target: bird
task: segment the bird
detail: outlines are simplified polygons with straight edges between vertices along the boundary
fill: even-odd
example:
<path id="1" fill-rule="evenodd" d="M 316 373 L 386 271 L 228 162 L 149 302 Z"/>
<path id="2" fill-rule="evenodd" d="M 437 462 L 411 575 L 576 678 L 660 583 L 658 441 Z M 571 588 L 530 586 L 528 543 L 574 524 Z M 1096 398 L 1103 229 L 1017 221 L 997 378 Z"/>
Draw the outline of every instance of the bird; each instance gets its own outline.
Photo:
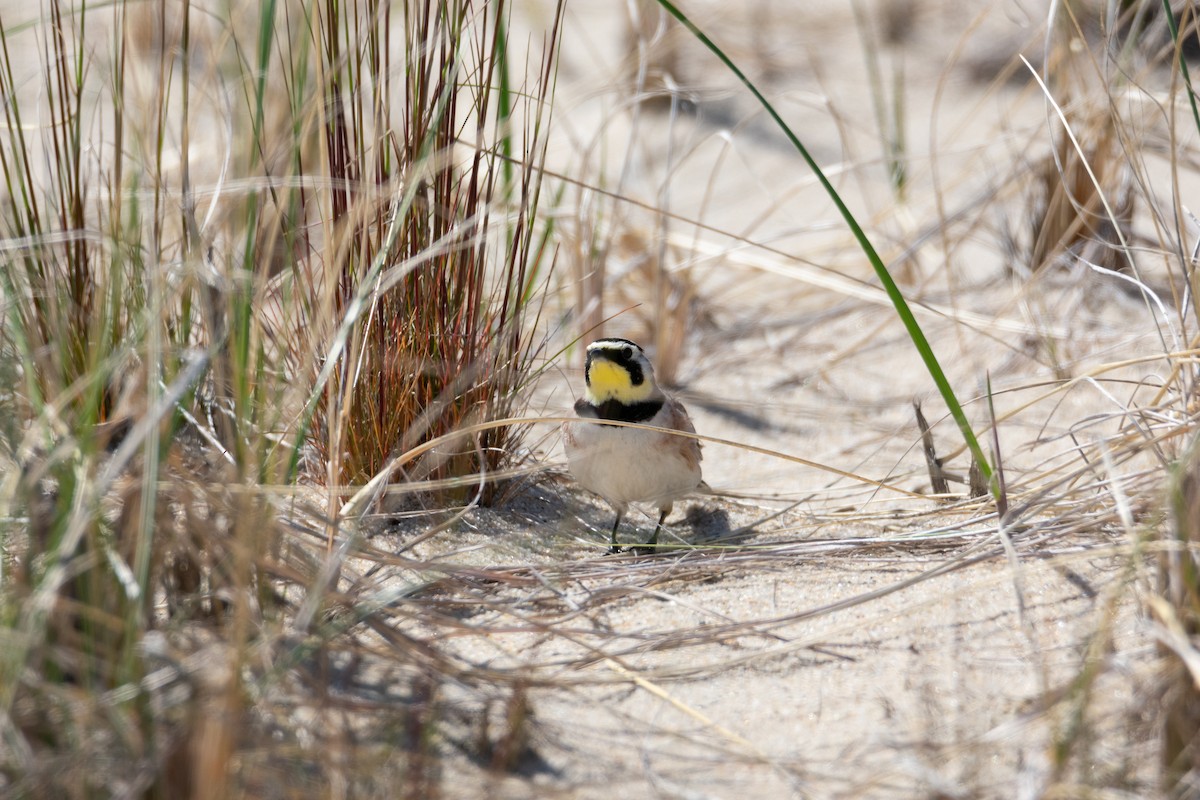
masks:
<path id="1" fill-rule="evenodd" d="M 580 485 L 606 500 L 616 511 L 608 553 L 619 553 L 617 530 L 631 503 L 643 503 L 655 506 L 661 511 L 653 535 L 643 546 L 634 548 L 637 553 L 655 552 L 659 533 L 676 500 L 701 486 L 701 446 L 695 438 L 639 427 L 645 425 L 694 435 L 695 429 L 685 407 L 657 385 L 651 363 L 641 346 L 624 338 L 599 338 L 586 347 L 584 395 L 573 406 L 578 419 L 562 423 L 563 444 L 571 474 Z M 638 427 L 608 425 L 605 421 L 637 423 Z"/>

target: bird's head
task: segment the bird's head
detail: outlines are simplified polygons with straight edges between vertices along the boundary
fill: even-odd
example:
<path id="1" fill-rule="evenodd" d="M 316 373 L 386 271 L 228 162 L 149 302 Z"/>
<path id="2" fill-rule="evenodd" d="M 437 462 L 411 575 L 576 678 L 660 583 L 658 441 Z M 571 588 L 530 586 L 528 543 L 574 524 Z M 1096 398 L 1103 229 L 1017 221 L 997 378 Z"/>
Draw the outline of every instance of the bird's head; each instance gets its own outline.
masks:
<path id="1" fill-rule="evenodd" d="M 651 363 L 640 346 L 629 340 L 618 338 L 603 338 L 592 342 L 587 346 L 585 367 L 586 399 L 597 406 L 613 399 L 624 405 L 646 402 L 660 397 L 661 393 L 655 381 Z"/>

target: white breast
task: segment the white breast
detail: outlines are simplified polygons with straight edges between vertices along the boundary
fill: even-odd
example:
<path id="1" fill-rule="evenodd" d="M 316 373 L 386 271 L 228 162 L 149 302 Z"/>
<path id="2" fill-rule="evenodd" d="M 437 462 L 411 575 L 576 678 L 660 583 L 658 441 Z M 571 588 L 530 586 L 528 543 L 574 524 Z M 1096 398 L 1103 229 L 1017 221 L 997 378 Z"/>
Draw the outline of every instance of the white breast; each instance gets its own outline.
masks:
<path id="1" fill-rule="evenodd" d="M 695 489 L 701 481 L 701 472 L 696 458 L 688 458 L 685 454 L 693 445 L 688 439 L 642 429 L 598 424 L 583 420 L 563 424 L 564 446 L 572 474 L 581 485 L 603 497 L 623 512 L 630 503 L 640 502 L 665 507 L 675 499 Z M 651 425 L 663 425 L 667 415 L 665 410 L 647 422 Z"/>

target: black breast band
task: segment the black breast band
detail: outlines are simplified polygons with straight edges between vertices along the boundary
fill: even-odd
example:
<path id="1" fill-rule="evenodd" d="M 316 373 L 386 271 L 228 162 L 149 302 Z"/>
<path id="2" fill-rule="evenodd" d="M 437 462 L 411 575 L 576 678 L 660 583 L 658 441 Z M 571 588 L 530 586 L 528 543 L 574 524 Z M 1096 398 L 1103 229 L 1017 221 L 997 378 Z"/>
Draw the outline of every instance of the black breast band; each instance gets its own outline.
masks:
<path id="1" fill-rule="evenodd" d="M 647 421 L 656 415 L 663 406 L 663 400 L 653 400 L 630 404 L 625 404 L 613 399 L 609 399 L 598 405 L 590 403 L 584 399 L 579 399 L 575 405 L 575 411 L 580 417 L 634 423 Z"/>

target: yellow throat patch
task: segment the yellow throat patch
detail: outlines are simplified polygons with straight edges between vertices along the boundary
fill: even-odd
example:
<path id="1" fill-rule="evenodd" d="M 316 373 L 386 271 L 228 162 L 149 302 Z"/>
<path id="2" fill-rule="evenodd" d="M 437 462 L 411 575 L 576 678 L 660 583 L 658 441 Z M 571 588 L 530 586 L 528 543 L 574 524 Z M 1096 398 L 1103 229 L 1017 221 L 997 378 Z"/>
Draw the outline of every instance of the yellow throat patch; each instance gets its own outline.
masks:
<path id="1" fill-rule="evenodd" d="M 608 400 L 615 400 L 623 404 L 632 404 L 650 399 L 652 392 L 652 384 L 648 379 L 636 386 L 632 384 L 629 372 L 624 368 L 603 358 L 595 358 L 592 363 L 589 372 L 588 401 L 598 404 Z"/>

